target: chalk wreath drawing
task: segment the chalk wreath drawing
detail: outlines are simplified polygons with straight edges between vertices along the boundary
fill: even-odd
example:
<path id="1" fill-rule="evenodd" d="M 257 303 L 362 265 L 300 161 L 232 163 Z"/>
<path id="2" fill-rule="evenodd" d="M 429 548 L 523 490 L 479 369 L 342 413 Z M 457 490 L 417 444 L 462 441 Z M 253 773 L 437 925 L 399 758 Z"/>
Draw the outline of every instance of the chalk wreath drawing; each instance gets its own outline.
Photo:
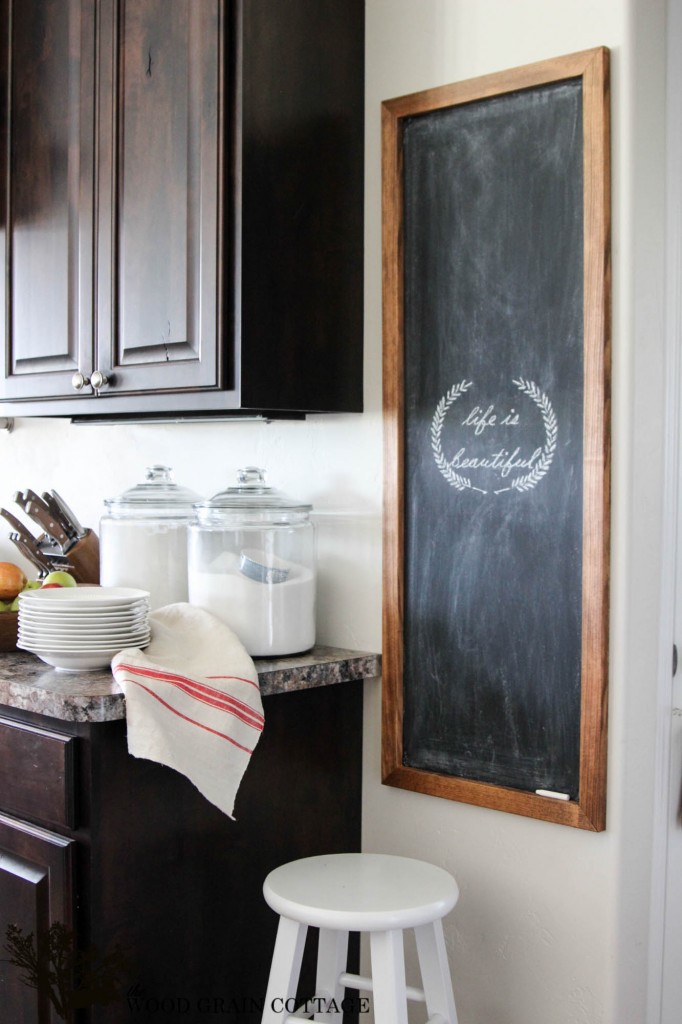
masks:
<path id="1" fill-rule="evenodd" d="M 486 494 L 481 488 L 472 488 L 471 480 L 455 472 L 452 467 L 447 461 L 442 451 L 441 440 L 441 434 L 446 414 L 451 405 L 470 387 L 472 382 L 464 380 L 450 388 L 446 395 L 441 398 L 437 405 L 431 424 L 431 441 L 436 463 L 441 473 L 450 484 L 458 490 L 474 489 Z"/>
<path id="2" fill-rule="evenodd" d="M 509 486 L 493 491 L 496 495 L 512 490 L 523 492 L 534 488 L 545 475 L 551 466 L 557 444 L 558 426 L 555 414 L 549 399 L 534 382 L 521 378 L 513 380 L 513 384 L 533 401 L 541 412 L 545 431 L 545 443 L 539 456 L 530 472 L 514 477 Z M 441 473 L 451 486 L 460 491 L 471 490 L 484 494 L 489 492 L 473 485 L 470 478 L 456 472 L 453 466 L 454 459 L 449 463 L 442 450 L 441 435 L 446 415 L 455 401 L 471 387 L 472 381 L 463 380 L 451 387 L 438 403 L 431 424 L 431 443 L 436 464 Z"/>

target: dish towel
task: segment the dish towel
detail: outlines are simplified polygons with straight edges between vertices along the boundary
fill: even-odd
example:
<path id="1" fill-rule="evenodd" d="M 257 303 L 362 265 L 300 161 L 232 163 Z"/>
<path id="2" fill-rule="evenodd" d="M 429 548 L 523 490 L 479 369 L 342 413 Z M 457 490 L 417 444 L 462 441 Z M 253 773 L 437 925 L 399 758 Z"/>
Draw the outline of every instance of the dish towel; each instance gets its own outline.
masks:
<path id="1" fill-rule="evenodd" d="M 131 755 L 156 761 L 186 775 L 206 798 L 231 817 L 238 788 L 264 726 L 263 710 L 257 672 L 250 656 L 232 630 L 207 611 L 184 603 L 177 603 L 155 610 L 150 614 L 151 640 L 146 649 L 128 648 L 116 654 L 112 661 L 113 675 L 124 691 L 126 700 L 128 748 Z"/>

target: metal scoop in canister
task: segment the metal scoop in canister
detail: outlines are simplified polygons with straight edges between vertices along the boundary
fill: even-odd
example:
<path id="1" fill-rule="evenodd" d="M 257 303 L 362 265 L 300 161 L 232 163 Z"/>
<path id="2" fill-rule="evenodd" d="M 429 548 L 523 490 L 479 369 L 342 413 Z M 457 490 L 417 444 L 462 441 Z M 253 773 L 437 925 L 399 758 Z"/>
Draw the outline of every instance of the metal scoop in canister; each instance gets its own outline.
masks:
<path id="1" fill-rule="evenodd" d="M 266 584 L 270 583 L 275 584 L 285 582 L 288 578 L 290 574 L 290 569 L 286 568 L 280 568 L 266 565 L 259 561 L 242 552 L 240 559 L 240 572 L 251 580 Z"/>

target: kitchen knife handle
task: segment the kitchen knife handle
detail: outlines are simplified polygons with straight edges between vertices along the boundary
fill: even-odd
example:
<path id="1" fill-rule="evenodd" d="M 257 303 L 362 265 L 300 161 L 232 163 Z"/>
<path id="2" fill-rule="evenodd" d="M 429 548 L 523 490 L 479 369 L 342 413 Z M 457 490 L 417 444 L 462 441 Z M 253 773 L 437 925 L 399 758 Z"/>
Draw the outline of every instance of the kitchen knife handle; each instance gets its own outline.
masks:
<path id="1" fill-rule="evenodd" d="M 4 508 L 0 508 L 0 514 L 19 535 L 35 542 L 35 540 L 25 526 L 10 512 Z"/>

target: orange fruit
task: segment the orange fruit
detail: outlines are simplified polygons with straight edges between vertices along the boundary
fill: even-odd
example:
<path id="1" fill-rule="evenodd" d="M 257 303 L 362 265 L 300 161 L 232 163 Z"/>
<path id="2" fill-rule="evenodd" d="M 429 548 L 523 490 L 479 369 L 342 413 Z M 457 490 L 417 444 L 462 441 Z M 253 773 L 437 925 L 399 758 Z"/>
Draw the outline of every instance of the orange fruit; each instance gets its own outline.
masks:
<path id="1" fill-rule="evenodd" d="M 12 563 L 4 562 L 0 562 L 0 600 L 11 601 L 23 590 L 26 583 L 26 577 L 22 569 Z"/>

